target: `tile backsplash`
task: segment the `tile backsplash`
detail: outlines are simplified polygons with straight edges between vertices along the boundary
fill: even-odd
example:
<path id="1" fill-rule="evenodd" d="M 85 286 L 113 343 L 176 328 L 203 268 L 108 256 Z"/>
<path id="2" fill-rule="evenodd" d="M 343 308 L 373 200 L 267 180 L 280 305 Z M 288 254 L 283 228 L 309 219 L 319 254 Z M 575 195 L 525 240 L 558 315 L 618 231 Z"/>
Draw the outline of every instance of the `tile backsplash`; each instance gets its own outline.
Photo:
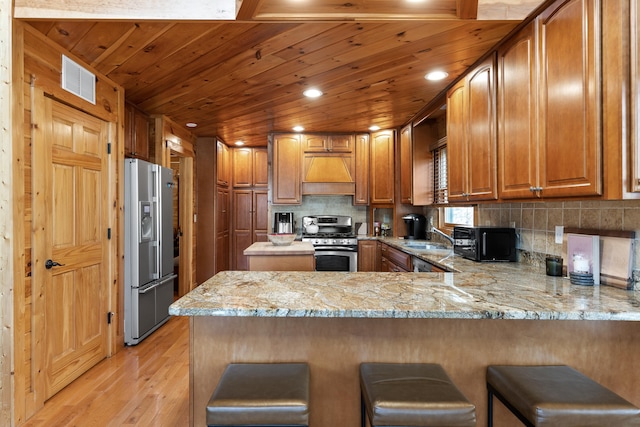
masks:
<path id="1" fill-rule="evenodd" d="M 302 205 L 270 205 L 271 210 L 269 220 L 270 227 L 272 226 L 274 213 L 279 212 L 293 212 L 296 223 L 296 227 L 299 231 L 302 225 L 302 217 L 310 215 L 342 215 L 351 216 L 353 224 L 357 222 L 366 222 L 368 206 L 359 206 L 353 205 L 353 196 L 302 196 Z"/>
<path id="2" fill-rule="evenodd" d="M 554 202 L 520 203 L 486 204 L 478 205 L 478 225 L 485 225 L 509 227 L 514 224 L 518 235 L 517 248 L 524 253 L 531 254 L 533 258 L 543 259 L 542 255 L 562 255 L 562 245 L 555 243 L 555 226 L 608 230 L 632 230 L 636 232 L 636 238 L 634 244 L 634 279 L 637 283 L 640 279 L 640 200 L 630 200 L 628 201 L 576 201 Z"/>

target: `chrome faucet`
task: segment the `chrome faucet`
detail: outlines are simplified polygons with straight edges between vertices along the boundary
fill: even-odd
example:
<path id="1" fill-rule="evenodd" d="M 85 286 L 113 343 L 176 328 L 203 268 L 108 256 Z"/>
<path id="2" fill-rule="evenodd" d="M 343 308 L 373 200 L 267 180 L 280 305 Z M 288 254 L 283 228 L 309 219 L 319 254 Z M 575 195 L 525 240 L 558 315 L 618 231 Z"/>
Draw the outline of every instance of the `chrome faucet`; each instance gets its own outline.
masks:
<path id="1" fill-rule="evenodd" d="M 453 246 L 454 244 L 454 240 L 452 237 L 441 231 L 434 226 L 435 227 L 432 227 L 431 231 L 436 233 L 442 236 L 448 240 Z"/>

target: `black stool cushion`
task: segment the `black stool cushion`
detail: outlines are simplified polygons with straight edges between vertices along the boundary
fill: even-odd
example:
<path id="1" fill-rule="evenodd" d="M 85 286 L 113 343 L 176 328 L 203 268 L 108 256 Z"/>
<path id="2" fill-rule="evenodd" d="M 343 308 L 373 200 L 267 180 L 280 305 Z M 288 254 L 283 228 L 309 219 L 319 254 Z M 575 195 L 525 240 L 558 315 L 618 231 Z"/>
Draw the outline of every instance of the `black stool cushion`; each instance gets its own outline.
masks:
<path id="1" fill-rule="evenodd" d="M 487 371 L 487 384 L 491 387 L 525 417 L 535 425 L 540 427 L 561 426 L 585 426 L 640 426 L 640 410 L 618 395 L 569 366 L 561 365 L 559 366 L 488 366 Z"/>
<path id="2" fill-rule="evenodd" d="M 207 406 L 207 424 L 219 426 L 224 425 L 283 425 L 292 426 L 297 425 L 304 426 L 308 425 L 309 411 L 309 369 L 307 364 L 301 363 L 271 363 L 267 364 L 230 364 L 224 372 Z"/>
<path id="3" fill-rule="evenodd" d="M 451 380 L 443 368 L 437 364 L 410 364 L 364 363 L 360 367 L 360 382 L 365 408 L 372 426 L 455 426 L 460 427 L 476 425 L 475 406 L 469 402 Z"/>

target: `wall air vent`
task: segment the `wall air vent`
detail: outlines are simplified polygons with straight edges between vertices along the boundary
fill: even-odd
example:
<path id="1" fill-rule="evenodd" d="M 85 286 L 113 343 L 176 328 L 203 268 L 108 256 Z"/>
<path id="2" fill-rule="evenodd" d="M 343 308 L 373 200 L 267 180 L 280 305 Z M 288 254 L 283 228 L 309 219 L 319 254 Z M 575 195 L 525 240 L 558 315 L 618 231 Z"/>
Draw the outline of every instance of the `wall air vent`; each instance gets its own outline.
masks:
<path id="1" fill-rule="evenodd" d="M 64 55 L 62 55 L 62 88 L 95 105 L 96 101 L 95 99 L 96 95 L 95 87 L 96 83 L 95 75 L 80 65 Z"/>

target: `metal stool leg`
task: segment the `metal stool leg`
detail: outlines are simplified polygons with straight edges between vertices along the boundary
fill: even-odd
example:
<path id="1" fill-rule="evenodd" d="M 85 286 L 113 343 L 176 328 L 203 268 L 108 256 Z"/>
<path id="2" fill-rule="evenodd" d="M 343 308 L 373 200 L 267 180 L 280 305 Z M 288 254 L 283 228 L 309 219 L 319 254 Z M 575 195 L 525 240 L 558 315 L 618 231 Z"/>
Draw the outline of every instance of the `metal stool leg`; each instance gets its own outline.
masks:
<path id="1" fill-rule="evenodd" d="M 361 395 L 361 427 L 366 427 L 366 413 L 364 401 L 362 394 Z"/>
<path id="2" fill-rule="evenodd" d="M 493 393 L 490 388 L 489 390 L 488 388 L 488 406 L 487 404 L 488 412 L 487 410 L 488 418 L 488 427 L 493 427 Z"/>

